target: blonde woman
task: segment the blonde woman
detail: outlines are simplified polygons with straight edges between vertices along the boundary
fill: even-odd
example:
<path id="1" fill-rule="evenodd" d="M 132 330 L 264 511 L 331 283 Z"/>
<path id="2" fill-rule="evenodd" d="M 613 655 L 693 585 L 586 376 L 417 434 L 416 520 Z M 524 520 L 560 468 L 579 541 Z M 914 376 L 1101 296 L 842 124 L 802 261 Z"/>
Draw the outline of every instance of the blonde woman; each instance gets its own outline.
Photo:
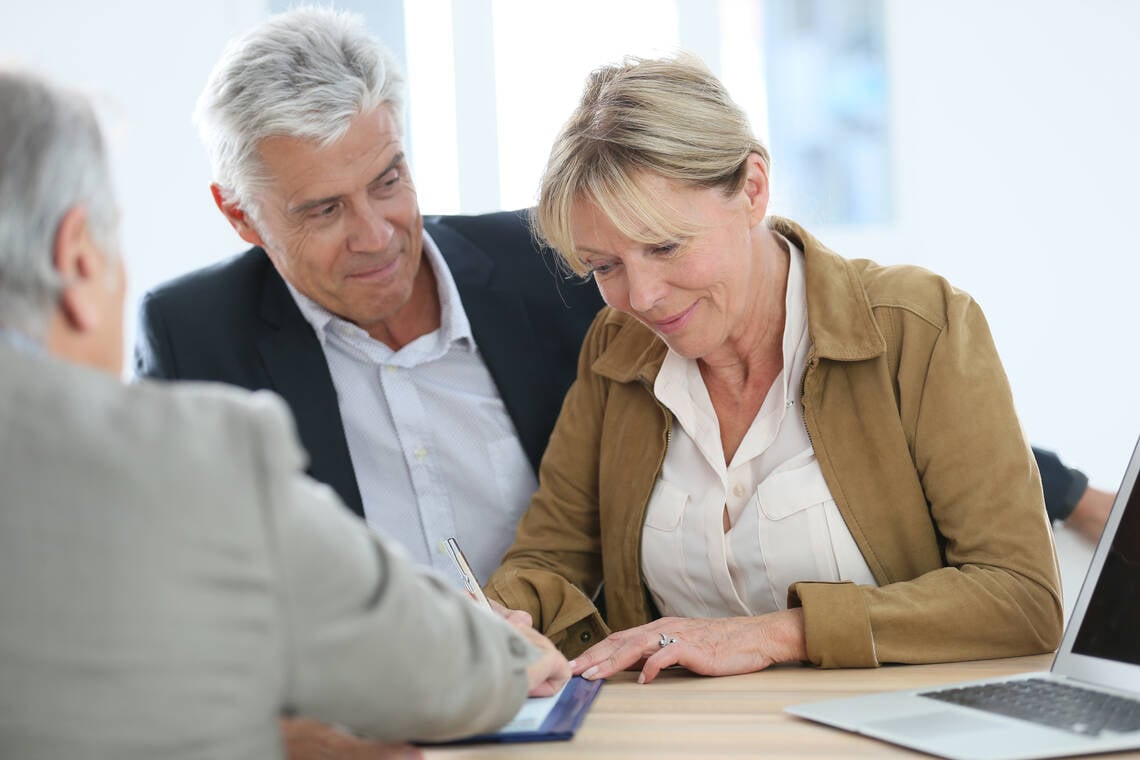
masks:
<path id="1" fill-rule="evenodd" d="M 981 310 L 969 296 L 927 270 L 843 259 L 794 222 L 769 216 L 769 156 L 719 81 L 696 59 L 631 60 L 593 73 L 580 102 L 552 149 L 534 216 L 537 230 L 573 271 L 593 277 L 606 303 L 585 340 L 578 371 L 542 463 L 539 486 L 503 564 L 488 583 L 489 594 L 509 607 L 526 611 L 590 679 L 643 663 L 642 682 L 674 663 L 710 676 L 755 671 L 779 662 L 805 660 L 826 668 L 1018 656 L 1055 649 L 1063 626 L 1058 577 L 1037 469 L 1015 414 L 1010 389 Z"/>

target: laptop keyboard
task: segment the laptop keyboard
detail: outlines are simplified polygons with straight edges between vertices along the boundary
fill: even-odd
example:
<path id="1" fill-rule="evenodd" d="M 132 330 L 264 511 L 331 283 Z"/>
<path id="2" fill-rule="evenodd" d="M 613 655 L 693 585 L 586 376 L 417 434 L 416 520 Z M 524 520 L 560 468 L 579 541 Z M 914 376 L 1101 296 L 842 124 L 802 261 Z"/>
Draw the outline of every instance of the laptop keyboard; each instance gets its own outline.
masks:
<path id="1" fill-rule="evenodd" d="M 1140 730 L 1140 701 L 1130 699 L 1043 679 L 1018 680 L 924 692 L 922 696 L 1020 719 L 1088 736 L 1098 736 L 1102 731 L 1127 732 Z"/>

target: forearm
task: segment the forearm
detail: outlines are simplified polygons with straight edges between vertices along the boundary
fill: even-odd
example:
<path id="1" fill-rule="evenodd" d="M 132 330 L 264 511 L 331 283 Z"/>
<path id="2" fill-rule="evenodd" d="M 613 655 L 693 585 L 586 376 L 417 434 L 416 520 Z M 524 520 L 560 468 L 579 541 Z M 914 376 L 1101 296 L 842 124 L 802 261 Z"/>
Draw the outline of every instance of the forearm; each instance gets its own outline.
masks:
<path id="1" fill-rule="evenodd" d="M 791 588 L 791 601 L 804 607 L 807 660 L 822 667 L 872 667 L 885 663 L 927 663 L 1017 656 L 1053 651 L 1060 636 L 1060 611 L 1051 586 L 1014 575 L 1005 568 L 975 566 L 959 568 L 947 567 L 924 574 L 918 578 L 875 588 L 850 584 L 797 583 Z"/>

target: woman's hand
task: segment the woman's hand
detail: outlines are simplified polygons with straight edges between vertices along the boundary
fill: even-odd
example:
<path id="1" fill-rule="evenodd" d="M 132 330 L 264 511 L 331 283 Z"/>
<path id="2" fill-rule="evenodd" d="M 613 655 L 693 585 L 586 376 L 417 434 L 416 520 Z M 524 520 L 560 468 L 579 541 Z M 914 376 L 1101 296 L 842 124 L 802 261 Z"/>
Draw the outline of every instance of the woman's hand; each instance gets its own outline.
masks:
<path id="1" fill-rule="evenodd" d="M 662 618 L 646 625 L 614 633 L 589 649 L 572 662 L 573 672 L 588 679 L 605 678 L 617 672 L 643 663 L 638 683 L 650 683 L 662 669 L 676 664 L 703 675 L 732 675 L 762 670 L 773 664 L 807 659 L 802 609 L 797 608 L 753 617 L 717 618 Z"/>

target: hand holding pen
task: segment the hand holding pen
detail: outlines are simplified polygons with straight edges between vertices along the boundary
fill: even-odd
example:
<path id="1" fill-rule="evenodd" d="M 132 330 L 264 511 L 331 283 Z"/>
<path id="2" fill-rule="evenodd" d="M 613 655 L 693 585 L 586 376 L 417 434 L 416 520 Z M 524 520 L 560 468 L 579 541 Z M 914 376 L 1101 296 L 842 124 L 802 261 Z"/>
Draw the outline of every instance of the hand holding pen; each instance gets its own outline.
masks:
<path id="1" fill-rule="evenodd" d="M 463 579 L 468 594 L 478 603 L 507 620 L 539 653 L 540 657 L 527 668 L 529 690 L 528 695 L 534 697 L 552 696 L 557 693 L 571 676 L 571 668 L 566 659 L 545 636 L 534 629 L 531 615 L 525 611 L 509 609 L 502 605 L 487 599 L 478 580 L 455 538 L 447 538 L 447 547 Z"/>

